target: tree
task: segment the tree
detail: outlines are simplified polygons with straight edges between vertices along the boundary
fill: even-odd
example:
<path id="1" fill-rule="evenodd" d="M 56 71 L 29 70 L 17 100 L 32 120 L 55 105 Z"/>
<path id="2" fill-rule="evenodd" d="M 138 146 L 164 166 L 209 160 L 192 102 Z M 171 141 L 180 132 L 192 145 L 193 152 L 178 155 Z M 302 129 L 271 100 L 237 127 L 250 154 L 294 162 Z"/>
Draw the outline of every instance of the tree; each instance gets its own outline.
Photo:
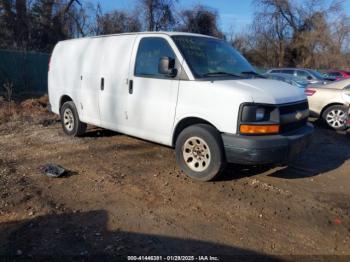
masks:
<path id="1" fill-rule="evenodd" d="M 146 30 L 150 31 L 171 30 L 176 22 L 174 14 L 174 6 L 177 0 L 139 0 L 142 9 L 144 14 L 144 18 L 146 23 Z"/>
<path id="2" fill-rule="evenodd" d="M 11 44 L 12 46 L 13 42 L 14 36 L 14 31 L 12 30 L 11 29 L 15 23 L 15 13 L 13 1 L 4 0 L 0 0 L 0 15 L 1 13 L 0 20 L 0 32 L 1 40 L 0 44 L 1 48 L 5 48 Z"/>
<path id="3" fill-rule="evenodd" d="M 3 48 L 7 48 L 25 50 L 31 50 L 50 51 L 57 41 L 70 38 L 78 31 L 77 26 L 77 14 L 81 5 L 80 0 L 0 0 L 0 35 L 2 39 L 0 46 Z"/>
<path id="4" fill-rule="evenodd" d="M 137 17 L 137 16 L 132 15 L 127 13 L 123 11 L 112 11 L 114 12 L 107 13 L 97 18 L 97 22 L 98 32 L 100 34 L 108 34 L 128 32 L 136 32 L 141 30 L 141 24 Z"/>
<path id="5" fill-rule="evenodd" d="M 81 5 L 79 0 L 40 0 L 36 0 L 31 10 L 32 18 L 32 44 L 31 48 L 35 48 L 40 50 L 47 51 L 52 50 L 53 46 L 59 41 L 71 38 L 78 29 L 77 28 L 76 20 L 73 18 L 76 16 L 77 6 Z"/>
<path id="6" fill-rule="evenodd" d="M 11 45 L 16 48 L 25 48 L 27 43 L 28 35 L 28 26 L 27 7 L 26 0 L 1 0 L 0 3 L 2 12 L 1 13 L 0 21 L 2 26 L 1 27 L 1 34 L 3 42 L 2 44 L 6 46 Z"/>
<path id="7" fill-rule="evenodd" d="M 345 59 L 340 57 L 346 44 L 344 43 L 349 40 L 350 24 L 347 15 L 342 11 L 343 1 L 339 0 L 334 1 L 329 5 L 324 5 L 322 0 L 312 0 L 303 2 L 299 2 L 288 0 L 255 0 L 254 5 L 256 9 L 250 33 L 246 37 L 251 44 L 252 48 L 246 52 L 259 54 L 253 58 L 258 65 L 267 67 L 270 66 L 295 66 L 306 67 L 327 68 L 334 64 L 334 59 L 336 56 L 339 62 Z"/>
<path id="8" fill-rule="evenodd" d="M 219 28 L 218 23 L 218 14 L 216 10 L 201 5 L 197 5 L 190 9 L 183 10 L 180 14 L 180 24 L 176 29 L 180 31 L 195 33 L 203 34 L 217 37 L 224 38 L 224 35 Z"/>

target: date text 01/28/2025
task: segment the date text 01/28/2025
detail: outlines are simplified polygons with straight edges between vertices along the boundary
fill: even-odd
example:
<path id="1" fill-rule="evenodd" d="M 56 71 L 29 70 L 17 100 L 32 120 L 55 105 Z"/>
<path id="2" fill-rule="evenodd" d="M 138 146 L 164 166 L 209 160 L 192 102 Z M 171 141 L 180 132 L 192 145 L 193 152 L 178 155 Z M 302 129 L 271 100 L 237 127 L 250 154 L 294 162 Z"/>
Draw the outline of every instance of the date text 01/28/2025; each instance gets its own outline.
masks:
<path id="1" fill-rule="evenodd" d="M 214 256 L 129 256 L 127 257 L 128 261 L 219 261 L 220 259 L 218 257 Z"/>

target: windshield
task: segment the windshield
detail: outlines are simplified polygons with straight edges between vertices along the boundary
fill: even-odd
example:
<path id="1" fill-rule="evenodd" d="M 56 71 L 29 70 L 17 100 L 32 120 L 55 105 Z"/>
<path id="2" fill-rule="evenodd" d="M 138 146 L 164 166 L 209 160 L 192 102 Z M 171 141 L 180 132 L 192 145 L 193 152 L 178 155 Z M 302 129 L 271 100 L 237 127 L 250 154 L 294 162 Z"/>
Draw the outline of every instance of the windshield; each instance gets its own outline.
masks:
<path id="1" fill-rule="evenodd" d="M 230 45 L 226 42 L 218 39 L 212 38 L 192 36 L 174 36 L 172 37 L 186 60 L 195 77 L 197 78 L 220 77 L 220 76 L 240 78 L 255 77 L 259 76 L 254 69 L 245 58 Z"/>
<path id="2" fill-rule="evenodd" d="M 319 79 L 323 79 L 324 77 L 325 76 L 321 76 L 323 75 L 317 71 L 313 70 L 308 70 L 309 72 L 310 73 L 314 76 Z"/>

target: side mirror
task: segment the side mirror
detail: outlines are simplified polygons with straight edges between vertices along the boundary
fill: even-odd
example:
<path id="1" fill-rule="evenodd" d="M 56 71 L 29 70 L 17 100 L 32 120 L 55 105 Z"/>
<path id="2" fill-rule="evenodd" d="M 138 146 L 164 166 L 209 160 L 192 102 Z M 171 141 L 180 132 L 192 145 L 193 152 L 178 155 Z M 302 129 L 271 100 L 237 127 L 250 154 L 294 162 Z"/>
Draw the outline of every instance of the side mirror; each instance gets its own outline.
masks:
<path id="1" fill-rule="evenodd" d="M 312 80 L 313 78 L 311 76 L 307 76 L 307 80 Z"/>
<path id="2" fill-rule="evenodd" d="M 175 67 L 175 59 L 174 59 L 167 57 L 161 57 L 159 61 L 158 68 L 158 72 L 163 75 L 165 75 L 171 77 L 176 77 L 177 73 L 177 69 Z"/>

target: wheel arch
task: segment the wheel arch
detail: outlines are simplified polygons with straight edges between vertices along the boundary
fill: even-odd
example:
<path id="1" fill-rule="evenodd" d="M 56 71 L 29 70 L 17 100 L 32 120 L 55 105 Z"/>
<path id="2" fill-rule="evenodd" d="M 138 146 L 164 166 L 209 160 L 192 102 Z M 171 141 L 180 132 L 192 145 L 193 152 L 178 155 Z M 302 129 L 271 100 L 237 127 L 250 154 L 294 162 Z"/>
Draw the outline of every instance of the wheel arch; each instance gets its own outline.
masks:
<path id="1" fill-rule="evenodd" d="M 59 102 L 59 111 L 61 110 L 61 106 L 62 107 L 64 103 L 71 101 L 73 102 L 73 99 L 68 95 L 62 95 Z"/>
<path id="2" fill-rule="evenodd" d="M 334 103 L 327 104 L 326 107 L 325 105 L 321 111 L 320 116 L 323 117 L 324 112 L 329 108 L 333 106 L 346 106 L 342 103 L 338 102 L 332 102 Z"/>
<path id="3" fill-rule="evenodd" d="M 177 123 L 173 132 L 172 140 L 172 144 L 171 144 L 174 148 L 177 139 L 180 133 L 186 128 L 193 125 L 200 124 L 206 124 L 211 126 L 218 130 L 215 125 L 210 122 L 199 117 L 186 117 L 177 122 Z"/>

